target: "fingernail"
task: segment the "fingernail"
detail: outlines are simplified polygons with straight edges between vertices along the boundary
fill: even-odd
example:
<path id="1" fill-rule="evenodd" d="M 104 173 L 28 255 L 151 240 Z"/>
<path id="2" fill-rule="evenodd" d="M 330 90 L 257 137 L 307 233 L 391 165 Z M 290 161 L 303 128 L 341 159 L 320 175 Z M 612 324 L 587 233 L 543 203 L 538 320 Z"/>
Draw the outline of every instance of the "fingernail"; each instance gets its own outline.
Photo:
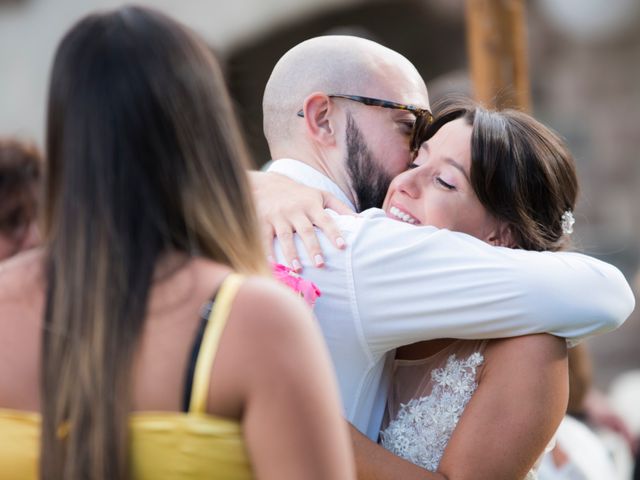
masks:
<path id="1" fill-rule="evenodd" d="M 339 248 L 344 248 L 346 244 L 345 240 L 341 237 L 339 237 L 336 239 L 336 243 L 338 247 Z"/>
<path id="2" fill-rule="evenodd" d="M 314 257 L 315 264 L 318 268 L 319 267 L 324 265 L 324 260 L 322 255 L 318 254 Z"/>
<path id="3" fill-rule="evenodd" d="M 292 266 L 293 270 L 297 272 L 302 270 L 302 267 L 300 263 L 297 259 L 294 259 L 292 262 Z"/>

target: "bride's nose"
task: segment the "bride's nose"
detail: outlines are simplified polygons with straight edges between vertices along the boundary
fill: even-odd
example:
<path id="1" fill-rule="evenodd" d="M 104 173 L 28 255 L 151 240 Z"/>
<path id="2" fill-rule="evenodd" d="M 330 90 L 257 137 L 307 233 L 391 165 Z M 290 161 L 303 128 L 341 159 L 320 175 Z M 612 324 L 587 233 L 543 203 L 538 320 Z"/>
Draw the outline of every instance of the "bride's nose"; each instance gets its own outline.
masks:
<path id="1" fill-rule="evenodd" d="M 412 198 L 418 198 L 420 194 L 420 184 L 419 180 L 420 172 L 420 167 L 406 171 L 397 177 L 396 178 L 396 186 L 397 190 Z"/>

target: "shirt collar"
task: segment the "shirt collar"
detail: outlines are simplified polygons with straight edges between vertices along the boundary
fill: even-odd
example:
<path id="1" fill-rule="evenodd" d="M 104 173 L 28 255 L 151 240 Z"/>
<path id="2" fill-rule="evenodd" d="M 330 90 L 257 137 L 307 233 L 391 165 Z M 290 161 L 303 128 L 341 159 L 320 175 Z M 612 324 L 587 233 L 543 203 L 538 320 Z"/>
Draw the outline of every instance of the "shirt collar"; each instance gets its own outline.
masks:
<path id="1" fill-rule="evenodd" d="M 353 203 L 335 182 L 321 172 L 299 160 L 285 158 L 274 160 L 269 166 L 267 171 L 281 174 L 286 176 L 297 182 L 314 188 L 318 188 L 327 191 L 335 196 L 341 201 L 355 211 L 357 211 Z"/>

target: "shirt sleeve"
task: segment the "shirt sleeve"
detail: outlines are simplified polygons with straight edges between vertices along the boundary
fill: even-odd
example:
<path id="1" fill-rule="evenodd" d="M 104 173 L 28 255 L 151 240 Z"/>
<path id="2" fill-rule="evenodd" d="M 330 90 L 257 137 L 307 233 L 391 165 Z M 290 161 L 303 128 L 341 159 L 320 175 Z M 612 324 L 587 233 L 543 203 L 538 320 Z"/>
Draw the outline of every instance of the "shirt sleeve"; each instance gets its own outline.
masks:
<path id="1" fill-rule="evenodd" d="M 429 227 L 416 227 L 379 216 L 363 222 L 359 232 L 352 238 L 349 250 L 354 308 L 372 352 L 382 353 L 404 345 L 435 338 L 457 338 L 470 339 L 499 338 L 546 332 L 569 339 L 572 344 L 589 336 L 612 330 L 620 326 L 632 312 L 635 300 L 629 285 L 620 271 L 611 265 L 585 255 L 569 252 L 537 252 L 495 247 L 468 235 Z"/>

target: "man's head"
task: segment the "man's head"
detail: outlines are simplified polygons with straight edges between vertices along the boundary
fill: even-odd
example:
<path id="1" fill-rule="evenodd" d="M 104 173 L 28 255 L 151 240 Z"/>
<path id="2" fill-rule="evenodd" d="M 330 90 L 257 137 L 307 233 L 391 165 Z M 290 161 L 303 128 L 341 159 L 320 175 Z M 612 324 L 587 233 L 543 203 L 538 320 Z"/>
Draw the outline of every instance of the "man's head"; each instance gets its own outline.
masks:
<path id="1" fill-rule="evenodd" d="M 264 130 L 273 158 L 289 157 L 305 161 L 330 177 L 354 200 L 359 209 L 380 206 L 391 178 L 406 169 L 411 160 L 409 139 L 416 116 L 410 111 L 393 104 L 411 105 L 425 109 L 430 106 L 425 84 L 415 67 L 402 55 L 372 41 L 350 36 L 325 36 L 307 40 L 288 51 L 277 63 L 267 84 L 263 98 Z M 367 99 L 378 99 L 387 101 L 384 106 L 379 105 Z M 361 98 L 347 98 L 335 95 L 357 96 Z"/>

